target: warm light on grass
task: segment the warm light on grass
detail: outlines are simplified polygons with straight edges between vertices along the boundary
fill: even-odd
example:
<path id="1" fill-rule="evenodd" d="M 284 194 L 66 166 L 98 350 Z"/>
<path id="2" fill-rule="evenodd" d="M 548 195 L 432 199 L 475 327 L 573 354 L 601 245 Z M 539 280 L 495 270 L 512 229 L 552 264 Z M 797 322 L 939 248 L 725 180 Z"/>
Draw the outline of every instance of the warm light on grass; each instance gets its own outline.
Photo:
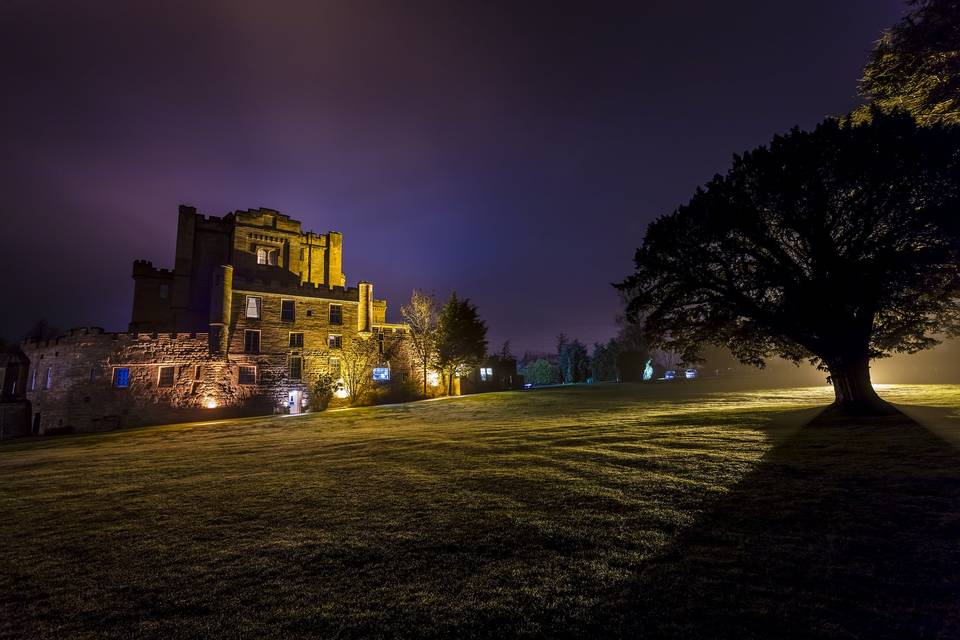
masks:
<path id="1" fill-rule="evenodd" d="M 307 414 L 295 421 L 274 417 L 138 429 L 91 436 L 14 441 L 0 446 L 0 538 L 20 542 L 0 546 L 1 637 L 267 637 L 640 637 L 709 637 L 717 628 L 736 629 L 752 616 L 805 614 L 797 628 L 841 628 L 829 616 L 855 610 L 878 628 L 891 625 L 892 610 L 876 595 L 902 586 L 901 580 L 952 568 L 943 555 L 956 546 L 936 528 L 956 515 L 941 504 L 959 467 L 941 440 L 929 446 L 933 458 L 904 444 L 927 432 L 919 428 L 900 435 L 866 429 L 832 447 L 842 429 L 804 429 L 800 426 L 834 398 L 830 387 L 736 390 L 720 380 L 666 384 L 584 386 L 461 397 L 454 401 Z M 960 408 L 959 387 L 883 385 L 882 397 L 895 403 Z M 856 573 L 884 541 L 920 552 L 924 570 Z M 904 600 L 926 620 L 939 620 L 948 609 L 925 589 L 923 600 Z M 869 530 L 861 547 L 854 536 L 873 524 L 918 522 L 913 538 Z M 711 597 L 720 604 L 710 612 L 717 625 L 702 633 L 678 634 L 672 624 L 694 626 Z M 643 633 L 620 633 L 616 616 L 633 616 Z M 834 588 L 835 576 L 864 590 Z M 743 637 L 783 637 L 774 632 Z"/>

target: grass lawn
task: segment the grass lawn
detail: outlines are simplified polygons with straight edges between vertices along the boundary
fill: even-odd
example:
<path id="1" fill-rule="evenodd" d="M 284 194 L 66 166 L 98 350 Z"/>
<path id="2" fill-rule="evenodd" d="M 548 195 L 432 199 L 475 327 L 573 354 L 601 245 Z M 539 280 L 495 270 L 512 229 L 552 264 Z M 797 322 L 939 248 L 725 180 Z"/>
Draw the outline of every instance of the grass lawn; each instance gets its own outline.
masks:
<path id="1" fill-rule="evenodd" d="M 960 637 L 960 386 L 892 386 L 880 392 L 924 425 L 897 418 L 864 423 L 809 422 L 832 396 L 828 388 L 732 391 L 710 381 L 653 385 L 596 385 L 481 396 L 293 417 L 157 427 L 104 434 L 3 443 L 0 452 L 0 638 L 135 637 L 636 637 Z"/>

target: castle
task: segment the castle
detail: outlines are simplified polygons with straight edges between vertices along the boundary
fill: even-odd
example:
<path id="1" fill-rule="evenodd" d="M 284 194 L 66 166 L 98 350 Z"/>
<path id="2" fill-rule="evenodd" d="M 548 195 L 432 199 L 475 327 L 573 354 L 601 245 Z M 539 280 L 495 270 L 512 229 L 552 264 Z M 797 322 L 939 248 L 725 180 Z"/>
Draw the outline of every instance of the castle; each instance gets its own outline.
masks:
<path id="1" fill-rule="evenodd" d="M 173 269 L 156 268 L 148 261 L 133 262 L 134 296 L 129 332 L 110 333 L 98 328 L 75 329 L 56 339 L 24 342 L 21 349 L 29 362 L 22 382 L 29 405 L 29 432 L 36 435 L 66 431 L 98 431 L 127 426 L 245 414 L 300 413 L 310 404 L 311 383 L 321 372 L 339 378 L 344 348 L 356 339 L 394 340 L 405 333 L 406 325 L 386 323 L 386 301 L 373 298 L 373 284 L 363 281 L 349 288 L 342 270 L 342 235 L 332 231 L 322 235 L 303 230 L 300 222 L 271 209 L 238 211 L 219 217 L 201 215 L 192 207 L 180 206 Z M 406 361 L 380 362 L 385 377 L 403 378 L 411 373 Z"/>

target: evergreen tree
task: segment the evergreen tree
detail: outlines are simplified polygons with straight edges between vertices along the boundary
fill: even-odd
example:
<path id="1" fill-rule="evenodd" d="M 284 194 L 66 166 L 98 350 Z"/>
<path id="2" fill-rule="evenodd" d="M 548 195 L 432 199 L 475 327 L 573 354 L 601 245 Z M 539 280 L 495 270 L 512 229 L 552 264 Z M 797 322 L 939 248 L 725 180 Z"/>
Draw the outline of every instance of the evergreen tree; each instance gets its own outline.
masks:
<path id="1" fill-rule="evenodd" d="M 462 368 L 478 364 L 485 356 L 487 343 L 486 338 L 486 325 L 479 317 L 476 307 L 470 303 L 468 299 L 460 300 L 454 292 L 440 311 L 437 323 L 435 346 L 435 360 L 438 367 L 443 372 L 449 393 L 453 393 L 453 380 Z"/>

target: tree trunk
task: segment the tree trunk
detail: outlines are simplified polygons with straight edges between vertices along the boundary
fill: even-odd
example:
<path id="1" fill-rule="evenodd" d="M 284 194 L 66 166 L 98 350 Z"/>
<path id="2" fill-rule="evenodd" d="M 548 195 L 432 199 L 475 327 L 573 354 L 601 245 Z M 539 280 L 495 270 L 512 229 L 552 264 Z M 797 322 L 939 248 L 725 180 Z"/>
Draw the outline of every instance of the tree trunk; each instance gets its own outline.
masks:
<path id="1" fill-rule="evenodd" d="M 869 361 L 869 357 L 859 357 L 845 360 L 839 359 L 834 361 L 829 365 L 830 377 L 835 393 L 835 401 L 831 408 L 837 412 L 850 415 L 888 415 L 897 411 L 878 396 L 871 383 Z"/>

